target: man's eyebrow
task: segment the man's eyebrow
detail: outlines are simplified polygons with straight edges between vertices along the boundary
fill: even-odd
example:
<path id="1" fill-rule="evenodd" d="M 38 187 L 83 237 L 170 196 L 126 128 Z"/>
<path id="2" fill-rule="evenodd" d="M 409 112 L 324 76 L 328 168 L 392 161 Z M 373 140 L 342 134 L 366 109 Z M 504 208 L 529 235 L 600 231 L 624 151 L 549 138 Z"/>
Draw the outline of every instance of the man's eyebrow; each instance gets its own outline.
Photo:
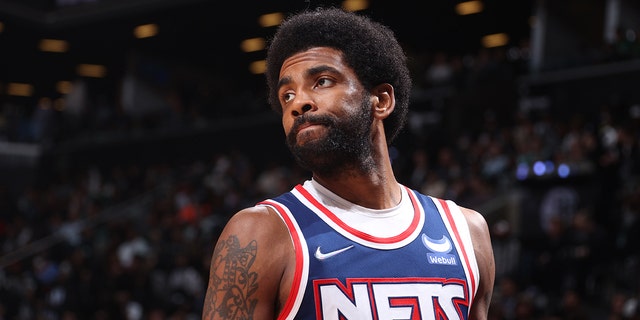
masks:
<path id="1" fill-rule="evenodd" d="M 278 83 L 277 88 L 279 88 L 290 83 L 291 81 L 291 77 L 287 76 L 280 79 L 279 79 Z"/>
<path id="2" fill-rule="evenodd" d="M 320 65 L 315 67 L 314 67 L 307 70 L 306 75 L 308 76 L 312 76 L 316 75 L 320 73 L 326 72 L 328 71 L 332 73 L 336 73 L 340 72 L 335 68 L 327 65 Z"/>
<path id="3" fill-rule="evenodd" d="M 339 73 L 338 69 L 335 68 L 327 65 L 319 65 L 306 70 L 305 75 L 307 77 L 312 77 L 316 75 L 324 72 Z M 276 87 L 280 88 L 281 86 L 289 84 L 292 81 L 290 76 L 285 76 L 278 81 L 278 86 Z"/>

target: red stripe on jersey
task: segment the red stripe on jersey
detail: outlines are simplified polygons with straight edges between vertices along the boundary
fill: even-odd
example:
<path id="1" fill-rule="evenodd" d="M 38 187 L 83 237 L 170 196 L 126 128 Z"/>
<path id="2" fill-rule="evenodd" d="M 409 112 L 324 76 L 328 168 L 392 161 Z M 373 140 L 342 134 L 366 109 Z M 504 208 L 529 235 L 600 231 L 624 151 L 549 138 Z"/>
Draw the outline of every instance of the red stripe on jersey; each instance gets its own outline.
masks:
<path id="1" fill-rule="evenodd" d="M 277 210 L 279 214 L 283 219 L 291 235 L 294 246 L 296 264 L 293 279 L 289 296 L 278 317 L 278 320 L 285 319 L 291 313 L 297 296 L 298 296 L 302 277 L 303 261 L 303 255 L 300 237 L 295 226 L 290 217 L 280 204 L 270 200 L 266 200 L 259 203 L 260 204 L 271 206 Z"/>
<path id="2" fill-rule="evenodd" d="M 305 189 L 300 185 L 298 185 L 294 188 L 301 193 L 305 198 L 305 199 L 311 203 L 328 217 L 336 224 L 345 230 L 360 238 L 373 242 L 385 244 L 394 243 L 403 240 L 414 232 L 419 225 L 420 217 L 420 210 L 414 195 L 410 190 L 407 190 L 414 209 L 414 215 L 410 225 L 404 232 L 392 237 L 377 237 L 358 230 L 346 224 L 327 208 L 319 202 Z"/>

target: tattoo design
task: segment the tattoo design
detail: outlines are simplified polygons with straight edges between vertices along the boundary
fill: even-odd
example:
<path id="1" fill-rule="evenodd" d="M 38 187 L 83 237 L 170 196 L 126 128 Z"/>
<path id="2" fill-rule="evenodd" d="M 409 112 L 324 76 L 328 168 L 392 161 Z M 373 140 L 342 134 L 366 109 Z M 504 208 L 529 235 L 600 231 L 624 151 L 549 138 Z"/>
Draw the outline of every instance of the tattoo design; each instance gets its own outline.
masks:
<path id="1" fill-rule="evenodd" d="M 256 241 L 250 242 L 246 247 L 242 248 L 237 237 L 232 235 L 226 241 L 221 241 L 215 249 L 212 264 L 209 288 L 205 302 L 204 311 L 207 319 L 251 319 L 258 300 L 252 295 L 257 291 L 257 272 L 249 272 L 256 256 L 257 246 Z"/>

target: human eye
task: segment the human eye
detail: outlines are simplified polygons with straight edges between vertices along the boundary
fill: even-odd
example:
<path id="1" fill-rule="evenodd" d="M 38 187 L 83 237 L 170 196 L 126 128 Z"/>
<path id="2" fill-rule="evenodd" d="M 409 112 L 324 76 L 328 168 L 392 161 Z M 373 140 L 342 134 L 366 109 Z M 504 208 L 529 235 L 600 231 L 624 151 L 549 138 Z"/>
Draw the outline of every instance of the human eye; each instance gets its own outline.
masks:
<path id="1" fill-rule="evenodd" d="M 293 93 L 289 92 L 286 92 L 281 95 L 281 100 L 285 103 L 289 102 L 289 101 L 293 100 L 293 99 L 295 95 Z"/>
<path id="2" fill-rule="evenodd" d="M 331 85 L 335 82 L 331 79 L 326 77 L 322 77 L 317 80 L 316 85 L 318 87 L 326 87 Z"/>

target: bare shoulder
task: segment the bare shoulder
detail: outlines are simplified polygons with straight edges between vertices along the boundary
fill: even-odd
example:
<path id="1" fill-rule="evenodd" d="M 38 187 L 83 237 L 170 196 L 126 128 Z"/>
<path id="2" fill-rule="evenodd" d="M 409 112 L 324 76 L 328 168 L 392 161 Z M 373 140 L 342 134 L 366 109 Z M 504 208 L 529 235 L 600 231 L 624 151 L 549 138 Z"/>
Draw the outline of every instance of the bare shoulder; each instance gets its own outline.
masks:
<path id="1" fill-rule="evenodd" d="M 271 208 L 263 206 L 257 206 L 241 210 L 232 216 L 221 233 L 215 246 L 210 265 L 209 280 L 203 308 L 203 319 L 272 319 L 277 310 L 279 303 L 278 298 L 283 286 L 283 275 L 291 259 L 293 251 L 288 232 L 282 220 Z"/>
<path id="2" fill-rule="evenodd" d="M 233 245 L 235 250 L 239 247 L 249 252 L 259 244 L 262 244 L 261 252 L 268 250 L 288 237 L 288 233 L 281 219 L 273 210 L 265 206 L 254 206 L 242 210 L 233 215 L 226 224 L 218 239 L 214 252 L 215 255 L 221 253 L 220 249 Z"/>
<path id="3" fill-rule="evenodd" d="M 466 219 L 473 237 L 478 236 L 489 236 L 489 231 L 487 222 L 484 216 L 480 213 L 472 209 L 464 207 L 460 207 L 461 210 Z"/>
<path id="4" fill-rule="evenodd" d="M 274 236 L 273 231 L 278 231 L 283 225 L 281 219 L 275 211 L 266 206 L 254 206 L 243 209 L 232 216 L 227 223 L 223 232 L 238 234 L 256 235 L 255 232 L 264 231 L 259 234 L 263 234 L 267 236 Z"/>
<path id="5" fill-rule="evenodd" d="M 470 319 L 485 319 L 487 318 L 495 280 L 495 263 L 488 224 L 484 216 L 478 212 L 468 208 L 460 207 L 463 214 L 467 221 L 473 244 L 475 254 L 480 274 L 480 280 L 476 297 L 472 306 L 470 313 Z"/>
<path id="6" fill-rule="evenodd" d="M 466 219 L 468 225 L 476 256 L 476 257 L 481 268 L 486 265 L 493 267 L 493 253 L 492 246 L 488 224 L 484 216 L 475 210 L 463 207 L 460 207 L 462 212 Z"/>
<path id="7" fill-rule="evenodd" d="M 476 211 L 468 208 L 460 207 L 462 212 L 465 217 L 468 224 L 476 258 L 480 269 L 481 277 L 482 277 L 490 281 L 493 286 L 495 268 L 493 252 L 489 228 L 486 220 L 483 215 Z"/>

